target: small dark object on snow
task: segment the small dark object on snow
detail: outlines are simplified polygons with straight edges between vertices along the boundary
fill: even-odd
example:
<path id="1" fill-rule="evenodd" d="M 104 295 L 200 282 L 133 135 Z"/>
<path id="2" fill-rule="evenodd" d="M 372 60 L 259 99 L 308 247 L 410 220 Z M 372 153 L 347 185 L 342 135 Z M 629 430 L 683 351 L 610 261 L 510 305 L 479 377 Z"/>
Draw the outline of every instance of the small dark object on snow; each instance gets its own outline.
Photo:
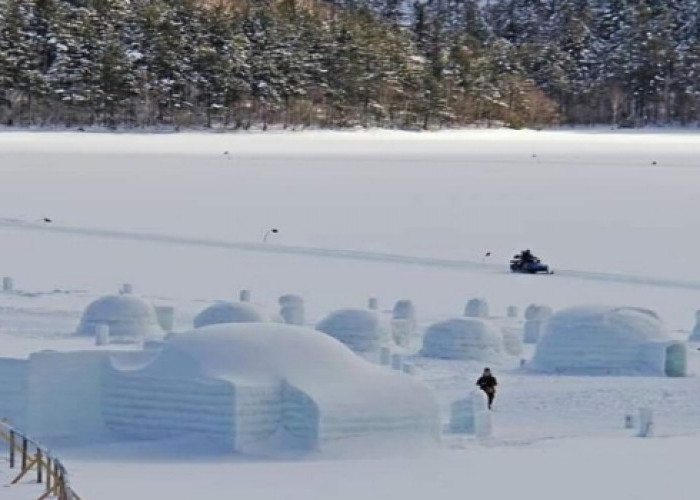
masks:
<path id="1" fill-rule="evenodd" d="M 53 222 L 52 219 L 45 217 L 41 220 L 44 221 L 42 222 L 49 223 Z"/>
<path id="2" fill-rule="evenodd" d="M 516 254 L 510 262 L 510 270 L 513 272 L 532 274 L 540 273 L 553 274 L 553 272 L 549 270 L 549 267 L 541 262 L 540 259 L 533 255 L 529 249 L 527 249 L 518 254 Z"/>
<path id="3" fill-rule="evenodd" d="M 657 165 L 657 161 L 652 161 L 652 165 Z"/>
<path id="4" fill-rule="evenodd" d="M 477 381 L 476 384 L 486 395 L 488 399 L 488 409 L 491 409 L 495 396 L 497 383 L 497 379 L 492 375 L 490 368 L 484 368 L 482 375 Z"/>

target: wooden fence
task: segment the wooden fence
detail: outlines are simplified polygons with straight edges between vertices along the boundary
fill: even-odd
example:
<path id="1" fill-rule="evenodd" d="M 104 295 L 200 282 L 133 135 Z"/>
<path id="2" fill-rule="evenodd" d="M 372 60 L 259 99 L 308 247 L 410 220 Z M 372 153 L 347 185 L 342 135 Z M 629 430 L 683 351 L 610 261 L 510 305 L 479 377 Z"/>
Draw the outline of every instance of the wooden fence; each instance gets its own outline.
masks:
<path id="1" fill-rule="evenodd" d="M 59 500 L 81 500 L 71 487 L 68 475 L 65 468 L 58 458 L 53 455 L 47 448 L 23 434 L 5 422 L 0 420 L 0 440 L 5 440 L 8 444 L 10 469 L 19 466 L 20 471 L 10 484 L 16 484 L 34 469 L 36 476 L 36 482 L 45 484 L 44 492 L 36 500 L 42 500 L 55 497 Z"/>

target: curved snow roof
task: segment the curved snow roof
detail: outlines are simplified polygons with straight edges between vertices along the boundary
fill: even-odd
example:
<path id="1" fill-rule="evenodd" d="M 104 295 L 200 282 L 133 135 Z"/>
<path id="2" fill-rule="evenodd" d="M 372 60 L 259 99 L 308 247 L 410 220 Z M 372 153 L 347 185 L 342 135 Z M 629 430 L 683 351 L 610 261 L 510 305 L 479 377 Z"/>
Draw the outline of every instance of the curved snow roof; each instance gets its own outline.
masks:
<path id="1" fill-rule="evenodd" d="M 204 327 L 185 333 L 173 335 L 164 345 L 158 356 L 144 368 L 142 360 L 134 360 L 133 370 L 146 369 L 154 375 L 163 376 L 169 374 L 180 377 L 209 377 L 237 383 L 268 384 L 289 384 L 302 390 L 327 410 L 329 406 L 361 413 L 369 408 L 386 412 L 434 412 L 436 408 L 433 393 L 429 387 L 407 375 L 367 362 L 338 341 L 316 330 L 291 325 L 272 323 L 232 323 Z M 129 370 L 128 363 L 118 357 L 112 366 L 122 371 Z"/>
<path id="2" fill-rule="evenodd" d="M 199 313 L 194 319 L 194 327 L 198 328 L 215 324 L 230 323 L 263 323 L 271 321 L 271 317 L 262 309 L 252 304 L 245 302 L 220 302 L 210 306 Z"/>
<path id="3" fill-rule="evenodd" d="M 94 335 L 96 326 L 100 324 L 105 324 L 109 326 L 110 337 L 139 337 L 153 335 L 159 335 L 163 333 L 162 329 L 159 325 L 155 308 L 148 302 L 134 295 L 125 294 L 123 295 L 110 295 L 99 298 L 88 305 L 81 318 L 77 331 L 79 335 Z"/>
<path id="4" fill-rule="evenodd" d="M 389 339 L 389 330 L 382 321 L 378 313 L 374 310 L 356 309 L 343 309 L 331 313 L 323 319 L 316 325 L 316 329 L 327 334 L 343 343 L 355 351 L 360 352 L 370 351 L 379 348 L 381 344 Z"/>
<path id="5" fill-rule="evenodd" d="M 643 346 L 668 342 L 672 340 L 660 318 L 651 310 L 632 307 L 616 307 L 596 305 L 571 307 L 557 312 L 549 319 L 544 333 L 537 347 L 531 364 L 536 370 L 562 372 L 642 372 L 649 368 Z"/>
<path id="6" fill-rule="evenodd" d="M 559 311 L 550 317 L 545 335 L 583 338 L 591 340 L 601 337 L 633 341 L 667 340 L 669 337 L 662 321 L 656 313 L 648 309 L 631 307 L 616 307 L 596 305 L 570 307 Z"/>
<path id="7" fill-rule="evenodd" d="M 427 357 L 450 359 L 490 360 L 500 355 L 503 345 L 503 336 L 500 330 L 490 321 L 479 318 L 461 317 L 438 322 L 429 327 L 424 336 L 421 354 Z"/>

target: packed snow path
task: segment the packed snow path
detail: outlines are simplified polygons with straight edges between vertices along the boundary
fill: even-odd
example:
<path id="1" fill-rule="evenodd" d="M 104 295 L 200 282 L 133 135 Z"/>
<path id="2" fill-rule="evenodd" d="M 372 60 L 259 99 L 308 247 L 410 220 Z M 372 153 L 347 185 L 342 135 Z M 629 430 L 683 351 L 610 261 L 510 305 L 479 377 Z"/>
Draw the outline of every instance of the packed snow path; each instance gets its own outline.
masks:
<path id="1" fill-rule="evenodd" d="M 88 228 L 30 222 L 14 219 L 0 218 L 0 226 L 21 230 L 50 232 L 99 238 L 160 243 L 200 247 L 209 247 L 251 252 L 296 255 L 325 258 L 400 264 L 428 267 L 461 269 L 492 273 L 505 273 L 506 265 L 466 260 L 449 259 L 353 250 L 283 245 L 267 243 L 239 242 L 161 234 L 110 230 L 106 229 Z M 657 277 L 639 276 L 579 270 L 563 270 L 557 269 L 555 275 L 548 275 L 576 279 L 683 289 L 700 290 L 700 282 L 668 279 Z"/>

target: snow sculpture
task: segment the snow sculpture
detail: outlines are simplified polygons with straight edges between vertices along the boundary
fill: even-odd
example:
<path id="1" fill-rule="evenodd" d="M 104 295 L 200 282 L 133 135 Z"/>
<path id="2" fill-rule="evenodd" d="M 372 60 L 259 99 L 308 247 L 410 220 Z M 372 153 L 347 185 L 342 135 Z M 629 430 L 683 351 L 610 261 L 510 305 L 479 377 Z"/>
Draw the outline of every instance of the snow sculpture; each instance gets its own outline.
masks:
<path id="1" fill-rule="evenodd" d="M 280 316 L 284 319 L 284 323 L 296 325 L 303 325 L 305 321 L 304 306 L 303 298 L 296 295 L 289 294 L 281 296 L 278 300 L 280 307 Z"/>
<path id="2" fill-rule="evenodd" d="M 252 304 L 245 302 L 219 302 L 201 311 L 194 319 L 194 327 L 198 328 L 215 324 L 228 323 L 251 323 L 270 322 L 272 318 L 260 308 Z"/>
<path id="3" fill-rule="evenodd" d="M 411 339 L 415 337 L 417 328 L 416 321 L 416 312 L 413 303 L 409 300 L 399 300 L 395 305 L 393 311 L 393 315 L 391 323 L 392 335 L 393 339 L 398 345 L 405 346 L 409 344 Z"/>
<path id="4" fill-rule="evenodd" d="M 534 371 L 567 374 L 603 374 L 622 375 L 633 374 L 677 376 L 686 376 L 686 349 L 684 344 L 670 339 L 666 329 L 659 317 L 651 310 L 629 307 L 579 306 L 559 311 L 550 318 L 530 365 Z"/>
<path id="5" fill-rule="evenodd" d="M 138 338 L 147 336 L 162 335 L 163 331 L 158 323 L 156 311 L 151 304 L 138 297 L 131 295 L 109 295 L 96 300 L 88 306 L 83 314 L 77 329 L 77 335 L 95 335 L 97 325 L 103 324 L 108 325 L 110 338 Z"/>
<path id="6" fill-rule="evenodd" d="M 109 344 L 110 336 L 109 325 L 105 324 L 97 324 L 94 329 L 95 331 L 95 346 L 105 346 Z"/>
<path id="7" fill-rule="evenodd" d="M 477 360 L 483 361 L 495 359 L 501 354 L 503 342 L 501 331 L 488 320 L 462 317 L 443 321 L 430 326 L 424 336 L 421 354 L 427 357 L 450 359 Z"/>
<path id="8" fill-rule="evenodd" d="M 552 309 L 547 306 L 535 304 L 532 304 L 527 307 L 525 311 L 524 342 L 530 344 L 535 344 L 538 342 L 545 327 L 546 323 L 552 314 Z"/>
<path id="9" fill-rule="evenodd" d="M 168 332 L 172 330 L 174 325 L 174 317 L 175 311 L 174 307 L 170 306 L 155 306 L 156 313 L 158 322 L 161 327 L 164 331 Z"/>
<path id="10" fill-rule="evenodd" d="M 483 392 L 479 390 L 473 390 L 467 398 L 453 402 L 450 407 L 450 415 L 449 428 L 452 433 L 477 434 L 481 437 L 485 437 L 491 434 L 491 429 L 490 414 L 487 408 L 487 399 Z"/>
<path id="11" fill-rule="evenodd" d="M 235 451 L 244 451 L 268 441 L 284 448 L 290 442 L 307 449 L 319 449 L 340 438 L 376 435 L 385 435 L 403 439 L 410 436 L 436 437 L 440 426 L 438 406 L 432 390 L 412 377 L 374 365 L 357 356 L 338 341 L 317 331 L 297 326 L 270 323 L 266 324 L 227 324 L 210 326 L 175 336 L 147 363 L 141 361 L 136 365 L 114 356 L 103 378 L 102 412 L 109 428 L 122 435 L 132 438 L 154 439 L 193 435 L 228 445 Z"/>
<path id="12" fill-rule="evenodd" d="M 489 309 L 488 304 L 485 299 L 475 298 L 468 301 L 465 307 L 464 316 L 468 317 L 479 318 L 488 318 L 489 314 Z"/>
<path id="13" fill-rule="evenodd" d="M 652 437 L 654 430 L 654 423 L 653 412 L 651 408 L 647 407 L 639 407 L 639 430 L 637 436 L 640 437 Z"/>
<path id="14" fill-rule="evenodd" d="M 342 342 L 356 352 L 362 352 L 375 351 L 390 340 L 389 331 L 376 311 L 359 309 L 345 309 L 331 313 L 317 324 L 316 329 L 329 335 Z"/>
<path id="15" fill-rule="evenodd" d="M 700 342 L 700 310 L 698 311 L 697 311 L 695 316 L 696 320 L 696 323 L 691 334 L 688 339 L 689 342 Z"/>

